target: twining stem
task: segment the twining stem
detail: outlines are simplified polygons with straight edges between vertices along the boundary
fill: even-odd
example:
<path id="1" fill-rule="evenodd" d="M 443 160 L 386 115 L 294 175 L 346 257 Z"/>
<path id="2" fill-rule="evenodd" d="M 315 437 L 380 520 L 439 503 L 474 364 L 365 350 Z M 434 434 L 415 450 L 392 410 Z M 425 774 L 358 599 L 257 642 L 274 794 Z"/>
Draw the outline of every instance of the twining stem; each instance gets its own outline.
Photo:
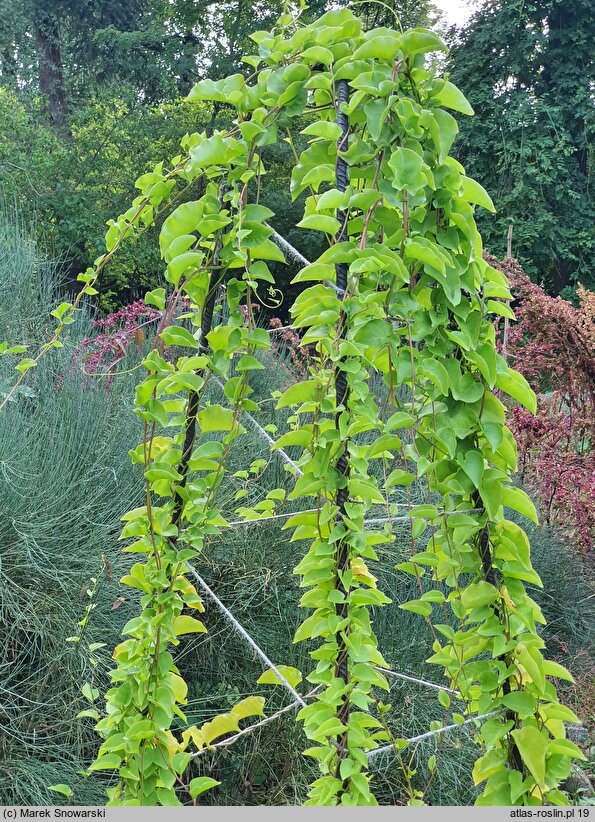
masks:
<path id="1" fill-rule="evenodd" d="M 344 442 L 336 466 L 341 478 L 336 497 L 338 519 L 342 521 L 346 518 L 346 506 L 349 494 L 348 485 L 349 474 L 348 443 Z M 349 556 L 349 545 L 344 538 L 338 542 L 336 579 L 338 588 L 344 595 L 343 602 L 335 604 L 335 612 L 340 619 L 345 619 L 348 611 L 348 593 L 342 581 L 342 574 L 348 570 Z M 336 410 L 335 423 L 338 430 L 340 415 L 347 410 L 349 398 L 349 387 L 345 371 L 341 368 L 342 360 L 335 364 L 335 382 Z M 346 150 L 349 126 L 347 115 L 341 111 L 341 105 L 349 101 L 349 86 L 347 80 L 339 80 L 337 92 L 337 122 L 343 132 L 338 141 L 338 151 Z M 349 682 L 348 651 L 344 640 L 340 637 L 335 671 L 335 675 L 343 680 L 347 686 Z M 338 153 L 336 171 L 337 190 L 345 192 L 348 182 L 348 169 L 346 160 Z M 341 263 L 336 265 L 336 286 L 343 301 L 347 291 L 347 264 Z M 336 236 L 336 242 L 340 243 L 347 239 L 347 213 L 338 212 L 337 217 L 341 225 Z M 349 693 L 345 693 L 338 717 L 344 725 L 348 724 L 350 712 L 350 702 Z M 337 769 L 348 753 L 347 740 L 348 731 L 345 731 L 337 740 L 339 753 Z M 345 311 L 341 311 L 339 322 L 341 329 L 339 340 L 345 339 L 347 328 Z M 345 632 L 349 630 L 347 625 Z"/>

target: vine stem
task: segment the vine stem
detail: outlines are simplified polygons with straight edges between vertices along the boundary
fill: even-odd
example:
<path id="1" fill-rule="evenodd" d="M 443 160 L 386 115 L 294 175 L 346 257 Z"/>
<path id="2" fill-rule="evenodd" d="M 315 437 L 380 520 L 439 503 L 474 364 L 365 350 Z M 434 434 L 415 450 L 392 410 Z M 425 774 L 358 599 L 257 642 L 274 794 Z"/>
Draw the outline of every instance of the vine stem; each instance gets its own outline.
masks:
<path id="1" fill-rule="evenodd" d="M 342 104 L 349 102 L 349 86 L 347 80 L 339 80 L 337 86 L 337 122 L 342 132 L 337 144 L 336 182 L 338 191 L 345 192 L 348 184 L 348 168 L 346 160 L 338 153 L 346 148 L 349 130 L 348 116 L 341 110 Z M 348 488 L 349 473 L 348 444 L 346 440 L 342 445 L 342 451 L 335 465 L 344 483 L 337 489 L 336 502 L 338 507 L 337 518 L 344 522 L 349 493 Z M 344 595 L 344 602 L 336 604 L 335 613 L 340 619 L 344 619 L 348 611 L 348 593 L 341 579 L 342 574 L 348 569 L 349 555 L 349 547 L 345 540 L 340 539 L 337 549 L 337 569 L 336 576 L 338 587 Z M 335 393 L 336 401 L 335 424 L 338 431 L 342 407 L 346 412 L 349 398 L 349 387 L 345 371 L 341 369 L 342 359 L 335 366 Z M 344 639 L 339 639 L 335 674 L 349 686 L 348 651 Z M 347 294 L 347 265 L 339 262 L 336 266 L 336 285 L 340 298 L 344 301 Z M 348 237 L 347 230 L 348 212 L 337 211 L 337 218 L 341 224 L 335 239 L 336 244 L 342 242 Z M 337 740 L 339 754 L 337 772 L 341 762 L 348 754 L 348 734 L 346 730 Z M 344 725 L 348 724 L 350 713 L 350 699 L 348 691 L 344 696 L 342 705 L 337 716 Z M 346 337 L 346 314 L 342 309 L 339 321 L 340 333 L 339 342 Z"/>
<path id="2" fill-rule="evenodd" d="M 175 494 L 174 511 L 172 517 L 172 522 L 177 528 L 181 519 L 184 505 L 183 494 L 179 489 L 184 489 L 186 485 L 188 476 L 188 467 L 196 435 L 196 424 L 199 401 L 199 395 L 197 391 L 189 391 L 185 425 L 185 434 L 179 471 L 182 477 Z M 208 353 L 207 336 L 211 330 L 215 303 L 218 293 L 220 281 L 220 275 L 219 256 L 222 244 L 222 231 L 217 236 L 214 246 L 212 260 L 212 266 L 207 294 L 208 294 L 202 313 L 201 319 L 200 338 L 198 348 L 199 354 Z M 219 194 L 219 202 L 222 207 L 226 186 L 222 184 Z M 206 369 L 200 369 L 195 372 L 199 376 L 203 377 Z"/>

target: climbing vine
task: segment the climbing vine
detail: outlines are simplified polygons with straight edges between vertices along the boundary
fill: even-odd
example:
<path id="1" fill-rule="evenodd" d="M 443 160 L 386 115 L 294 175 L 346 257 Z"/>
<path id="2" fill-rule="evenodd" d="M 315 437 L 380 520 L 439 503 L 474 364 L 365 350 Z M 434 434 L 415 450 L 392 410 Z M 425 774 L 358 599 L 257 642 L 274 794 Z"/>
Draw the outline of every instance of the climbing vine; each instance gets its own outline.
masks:
<path id="1" fill-rule="evenodd" d="M 123 633 L 129 637 L 115 649 L 117 668 L 112 672 L 113 688 L 106 693 L 107 714 L 95 727 L 105 739 L 90 770 L 118 769 L 122 780 L 108 792 L 111 804 L 180 804 L 175 788 L 183 788 L 193 799 L 216 782 L 203 776 L 186 783 L 183 777 L 191 757 L 190 743 L 199 750 L 221 735 L 237 730 L 241 719 L 262 713 L 264 699 L 247 697 L 228 714 L 220 715 L 200 728 L 186 727 L 179 742 L 170 729 L 175 714 L 185 723 L 182 707 L 188 691 L 169 651 L 184 635 L 205 632 L 204 623 L 184 611 L 203 612 L 202 600 L 187 577 L 188 563 L 199 555 L 206 537 L 226 524 L 217 506 L 217 493 L 225 475 L 227 458 L 234 440 L 243 433 L 239 414 L 256 408 L 247 379 L 249 372 L 263 367 L 254 354 L 270 345 L 267 332 L 254 326 L 251 297 L 260 279 L 271 279 L 265 260 L 284 258 L 268 237 L 273 231 L 262 223 L 272 214 L 267 208 L 247 202 L 248 184 L 261 168 L 255 139 L 242 139 L 241 130 L 207 139 L 196 134 L 189 138 L 185 173 L 196 177 L 203 171 L 204 195 L 179 206 L 164 221 L 159 238 L 171 294 L 160 288 L 150 293 L 145 300 L 164 313 L 154 347 L 143 362 L 148 375 L 136 390 L 137 413 L 144 421 L 144 439 L 131 458 L 143 466 L 146 488 L 146 504 L 126 514 L 122 538 L 136 538 L 125 550 L 146 556 L 146 561 L 134 564 L 122 582 L 140 590 L 142 613 L 125 626 Z M 214 304 L 224 282 L 225 322 L 213 326 Z M 137 182 L 147 196 L 162 181 L 150 173 Z M 220 386 L 225 406 L 206 398 L 210 379 Z M 189 351 L 189 356 L 166 359 L 164 349 Z M 188 326 L 169 322 L 182 307 Z"/>
<path id="2" fill-rule="evenodd" d="M 315 499 L 287 521 L 294 538 L 311 542 L 296 570 L 306 590 L 299 605 L 310 610 L 294 641 L 312 641 L 314 700 L 299 713 L 321 774 L 310 787 L 309 805 L 375 805 L 367 757 L 382 741 L 400 747 L 389 731 L 377 690 L 389 690 L 372 623 L 373 609 L 390 605 L 368 566 L 395 534 L 366 524 L 373 505 L 409 519 L 411 557 L 397 567 L 419 583 L 420 597 L 399 606 L 428 620 L 434 635 L 431 663 L 442 668 L 471 716 L 490 714 L 477 731 L 483 750 L 472 772 L 475 783 L 483 786 L 479 804 L 563 804 L 568 800 L 558 788 L 580 751 L 565 736 L 564 722 L 577 720 L 559 701 L 549 677 L 570 678 L 565 668 L 545 659 L 536 626 L 544 619 L 523 583 L 539 585 L 525 533 L 505 509 L 536 519 L 529 497 L 512 483 L 517 447 L 506 423 L 503 392 L 534 412 L 536 399 L 527 382 L 496 353 L 493 315 L 512 317 L 507 279 L 484 260 L 473 207 L 494 208 L 488 195 L 448 153 L 458 130 L 450 111 L 473 114 L 461 91 L 426 67 L 426 55 L 445 48 L 436 35 L 421 28 L 399 33 L 385 28 L 365 32 L 352 12 L 343 8 L 303 27 L 299 13 L 283 15 L 275 31 L 253 34 L 259 53 L 243 58 L 253 73 L 198 83 L 189 98 L 231 105 L 237 117 L 230 131 L 190 135 L 167 173 L 161 164 L 136 182 L 141 193 L 129 211 L 109 226 L 106 255 L 83 277 L 86 293 L 125 237 L 153 223 L 158 209 L 170 208 L 159 235 L 168 289 L 155 289 L 145 300 L 162 313 L 156 341 L 143 363 L 147 374 L 136 390 L 136 412 L 144 422 L 144 439 L 131 455 L 144 471 L 146 504 L 126 514 L 122 538 L 135 540 L 123 550 L 140 558 L 121 581 L 140 592 L 141 613 L 125 626 L 103 712 L 90 708 L 103 743 L 90 770 L 114 770 L 119 778 L 109 790 L 109 804 L 177 804 L 217 784 L 210 777 L 185 778 L 190 759 L 219 737 L 237 731 L 241 720 L 263 712 L 263 700 L 252 696 L 200 728 L 189 726 L 183 711 L 187 690 L 171 652 L 185 635 L 204 632 L 202 599 L 187 575 L 208 538 L 227 526 L 218 499 L 232 445 L 243 434 L 242 414 L 259 410 L 250 396 L 249 373 L 263 367 L 257 353 L 270 347 L 268 332 L 255 326 L 252 305 L 259 281 L 274 282 L 266 261 L 285 261 L 267 222 L 275 216 L 258 202 L 265 168 L 261 149 L 294 132 L 297 117 L 310 144 L 297 156 L 290 186 L 294 197 L 306 193 L 303 227 L 324 232 L 329 247 L 294 279 L 307 285 L 291 308 L 292 324 L 311 351 L 305 376 L 278 397 L 278 409 L 290 408 L 289 429 L 274 446 L 301 448 L 291 500 Z M 172 197 L 179 182 L 201 195 L 174 208 Z M 222 296 L 225 308 L 213 323 L 216 296 Z M 60 322 L 71 316 L 77 304 L 63 309 Z M 273 503 L 284 496 L 275 488 L 268 496 Z M 413 504 L 413 488 L 426 502 Z M 186 729 L 174 733 L 174 716 Z"/>

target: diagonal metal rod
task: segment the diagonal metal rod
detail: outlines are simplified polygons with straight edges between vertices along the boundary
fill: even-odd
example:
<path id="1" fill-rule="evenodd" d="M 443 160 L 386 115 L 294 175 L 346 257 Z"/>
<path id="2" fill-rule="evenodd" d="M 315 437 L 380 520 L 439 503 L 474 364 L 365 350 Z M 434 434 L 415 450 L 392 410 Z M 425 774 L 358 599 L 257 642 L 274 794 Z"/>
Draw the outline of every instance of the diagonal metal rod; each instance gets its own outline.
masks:
<path id="1" fill-rule="evenodd" d="M 310 265 L 310 262 L 281 235 L 269 225 L 265 224 L 269 228 L 273 229 L 272 239 L 281 249 L 285 251 L 296 261 L 302 264 L 303 267 Z"/>
<path id="2" fill-rule="evenodd" d="M 250 525 L 290 518 L 295 515 L 317 513 L 318 509 L 313 508 L 260 517 L 249 519 L 232 521 L 227 523 L 227 527 L 239 527 L 245 525 Z M 376 518 L 368 518 L 364 519 L 364 526 L 377 525 L 396 522 L 407 522 L 414 518 L 420 518 L 415 515 L 409 514 L 398 515 Z M 462 511 L 438 511 L 438 516 L 450 516 L 456 514 L 468 514 L 477 512 L 478 509 L 466 509 Z M 388 503 L 392 505 L 397 503 Z M 384 503 L 378 503 L 379 505 Z"/>
<path id="3" fill-rule="evenodd" d="M 187 564 L 187 569 L 207 595 L 211 598 L 233 626 L 237 633 L 241 635 L 252 648 L 259 658 L 264 662 L 267 667 L 273 671 L 283 685 L 292 695 L 297 703 L 303 707 L 307 704 L 302 697 L 280 672 L 274 664 L 250 635 L 221 601 L 214 592 L 191 565 Z"/>
<path id="4" fill-rule="evenodd" d="M 271 238 L 282 250 L 287 252 L 294 260 L 302 264 L 302 268 L 311 265 L 311 262 L 305 257 L 281 235 L 265 222 L 265 225 L 273 230 Z M 338 294 L 340 291 L 339 286 L 331 281 L 325 279 L 324 283 L 335 290 Z"/>
<path id="5" fill-rule="evenodd" d="M 416 743 L 468 725 L 474 722 L 489 718 L 498 715 L 500 711 L 494 711 L 482 715 L 471 717 L 460 724 L 454 723 L 435 730 L 426 732 L 417 736 L 404 740 L 408 745 Z M 372 750 L 368 752 L 368 762 L 382 753 L 395 752 L 395 744 L 389 744 Z"/>
<path id="6" fill-rule="evenodd" d="M 232 744 L 242 737 L 258 729 L 300 706 L 300 702 L 294 701 L 273 714 L 241 730 L 237 733 L 219 742 L 204 748 L 192 754 L 192 759 L 211 751 L 216 748 L 225 748 Z M 320 691 L 322 686 L 319 686 L 305 695 L 304 699 L 309 699 L 313 697 Z"/>
<path id="7" fill-rule="evenodd" d="M 376 670 L 383 674 L 407 681 L 426 687 L 440 691 L 444 691 L 461 698 L 460 692 L 439 684 L 431 682 L 402 673 L 376 666 Z"/>
<path id="8" fill-rule="evenodd" d="M 192 754 L 192 758 L 196 758 L 217 748 L 225 748 L 233 744 L 239 739 L 270 723 L 302 704 L 295 700 L 272 715 L 261 720 L 220 742 L 200 750 Z M 469 718 L 462 723 L 455 723 L 403 740 L 408 746 L 442 734 L 459 729 L 467 725 L 498 715 L 498 710 L 489 713 Z M 371 750 L 367 754 L 369 763 L 379 755 L 391 752 L 395 753 L 397 749 L 394 743 Z M 304 697 L 309 700 L 318 693 L 322 686 L 319 686 Z"/>
<path id="9" fill-rule="evenodd" d="M 249 421 L 252 426 L 260 435 L 264 439 L 272 446 L 276 446 L 274 440 L 257 421 L 253 416 L 246 411 L 243 412 L 244 417 Z M 288 456 L 286 452 L 279 448 L 276 448 L 275 451 L 289 466 L 293 473 L 297 476 L 302 476 L 303 473 L 293 460 Z M 217 377 L 213 376 L 211 378 L 223 392 L 224 387 L 220 380 Z"/>

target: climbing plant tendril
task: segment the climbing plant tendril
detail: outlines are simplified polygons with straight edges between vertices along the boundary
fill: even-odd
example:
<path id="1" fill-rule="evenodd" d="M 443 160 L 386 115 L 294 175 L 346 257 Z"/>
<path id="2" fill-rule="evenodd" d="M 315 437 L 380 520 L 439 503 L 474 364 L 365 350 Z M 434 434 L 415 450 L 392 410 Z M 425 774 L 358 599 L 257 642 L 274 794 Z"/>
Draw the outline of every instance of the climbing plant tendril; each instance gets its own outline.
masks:
<path id="1" fill-rule="evenodd" d="M 400 606 L 428 620 L 435 638 L 429 662 L 440 667 L 472 716 L 479 715 L 481 754 L 471 776 L 482 789 L 478 804 L 564 804 L 568 800 L 558 788 L 580 751 L 565 736 L 564 722 L 577 718 L 559 703 L 550 677 L 570 678 L 565 668 L 545 659 L 536 626 L 544 620 L 523 583 L 540 584 L 523 530 L 505 516 L 508 508 L 535 520 L 535 509 L 526 494 L 512 485 L 517 449 L 506 423 L 503 393 L 534 411 L 535 397 L 525 380 L 496 353 L 492 315 L 510 315 L 507 279 L 484 261 L 473 207 L 494 208 L 488 195 L 448 153 L 458 130 L 451 112 L 474 113 L 458 88 L 426 67 L 426 55 L 445 48 L 436 35 L 420 28 L 402 33 L 383 28 L 366 32 L 351 11 L 342 9 L 302 27 L 299 13 L 283 15 L 276 30 L 253 34 L 259 54 L 244 57 L 253 74 L 199 82 L 188 99 L 222 102 L 236 109 L 236 124 L 230 132 L 188 136 L 172 166 L 185 181 L 204 179 L 204 195 L 173 210 L 163 224 L 159 240 L 171 293 L 159 288 L 146 298 L 165 313 L 154 348 L 144 361 L 148 376 L 137 388 L 137 412 L 145 421 L 145 439 L 131 457 L 144 467 L 147 504 L 126 514 L 122 537 L 136 540 L 124 550 L 140 557 L 121 582 L 141 590 L 141 614 L 126 625 L 103 715 L 95 714 L 103 742 L 91 770 L 116 770 L 120 781 L 109 790 L 110 804 L 178 804 L 217 784 L 207 777 L 185 780 L 190 758 L 217 739 L 238 731 L 241 719 L 262 713 L 263 700 L 252 696 L 206 725 L 172 732 L 174 715 L 181 719 L 187 690 L 171 653 L 185 635 L 207 630 L 189 611 L 203 612 L 202 600 L 187 577 L 187 563 L 198 561 L 206 539 L 226 526 L 217 498 L 232 443 L 242 434 L 241 414 L 259 410 L 250 398 L 249 373 L 262 367 L 257 351 L 269 347 L 268 333 L 254 326 L 251 305 L 259 282 L 274 282 L 266 262 L 285 260 L 272 239 L 274 214 L 257 202 L 264 168 L 260 151 L 294 129 L 298 116 L 309 146 L 297 156 L 290 187 L 294 198 L 307 193 L 302 228 L 323 231 L 329 248 L 294 279 L 307 285 L 291 308 L 292 323 L 313 351 L 309 374 L 278 397 L 278 409 L 290 408 L 290 429 L 277 440 L 275 448 L 299 447 L 298 477 L 290 497 L 309 509 L 288 519 L 294 538 L 311 542 L 296 571 L 305 590 L 299 606 L 310 610 L 294 641 L 311 641 L 315 698 L 298 713 L 321 773 L 310 787 L 309 805 L 375 805 L 367 754 L 393 739 L 377 696 L 388 687 L 372 623 L 373 608 L 391 606 L 368 566 L 394 537 L 364 524 L 372 504 L 383 504 L 391 514 L 396 492 L 407 499 L 412 484 L 424 491 L 426 503 L 409 507 L 411 556 L 398 570 L 416 578 L 421 596 Z M 169 198 L 174 180 L 159 168 L 137 181 L 143 198 L 108 231 L 108 254 L 138 220 L 152 223 L 154 202 Z M 223 286 L 227 320 L 212 327 L 215 292 Z M 210 403 L 206 391 L 210 379 L 224 382 L 224 405 Z M 185 325 L 169 324 L 184 296 L 190 303 Z M 165 356 L 165 349 L 184 349 L 184 357 Z M 269 499 L 284 499 L 280 488 Z"/>

